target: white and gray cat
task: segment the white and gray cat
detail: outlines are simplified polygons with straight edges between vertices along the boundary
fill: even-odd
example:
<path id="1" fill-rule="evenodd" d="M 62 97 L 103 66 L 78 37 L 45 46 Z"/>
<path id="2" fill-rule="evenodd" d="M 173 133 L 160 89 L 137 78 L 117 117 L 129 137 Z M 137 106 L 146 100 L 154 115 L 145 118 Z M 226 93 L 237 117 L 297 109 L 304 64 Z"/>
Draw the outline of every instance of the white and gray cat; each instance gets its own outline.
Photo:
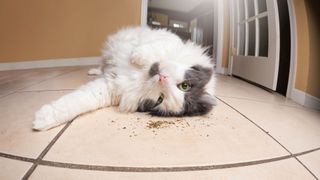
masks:
<path id="1" fill-rule="evenodd" d="M 166 30 L 161 29 L 153 30 L 146 28 L 136 27 L 123 29 L 108 38 L 102 51 L 102 56 L 103 62 L 100 69 L 91 70 L 91 73 L 101 73 L 102 77 L 90 82 L 71 93 L 64 96 L 57 100 L 45 105 L 36 112 L 33 124 L 33 129 L 38 130 L 46 130 L 67 122 L 79 115 L 86 112 L 109 106 L 119 106 L 119 112 L 147 112 L 152 115 L 161 116 L 189 116 L 202 115 L 208 113 L 215 106 L 214 87 L 213 65 L 203 49 L 191 42 L 184 42 L 176 35 Z"/>

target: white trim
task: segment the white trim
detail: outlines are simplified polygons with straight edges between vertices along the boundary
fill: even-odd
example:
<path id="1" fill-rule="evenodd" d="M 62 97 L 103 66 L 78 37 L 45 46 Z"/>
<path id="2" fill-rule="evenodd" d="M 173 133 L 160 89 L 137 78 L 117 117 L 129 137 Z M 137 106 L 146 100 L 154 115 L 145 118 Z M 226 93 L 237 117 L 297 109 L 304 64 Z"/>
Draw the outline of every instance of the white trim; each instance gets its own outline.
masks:
<path id="1" fill-rule="evenodd" d="M 230 23 L 229 38 L 229 47 L 228 64 L 227 73 L 228 75 L 232 75 L 232 69 L 234 52 L 235 46 L 234 48 L 235 43 L 234 28 L 235 30 L 234 24 L 235 26 L 235 21 L 234 23 L 235 17 L 234 13 L 235 11 L 235 6 L 233 0 L 229 0 L 230 10 L 230 14 L 229 18 L 230 22 L 229 25 Z"/>
<path id="2" fill-rule="evenodd" d="M 244 23 L 245 27 L 245 56 L 248 56 L 249 46 L 249 22 L 246 22 Z M 244 2 L 245 20 L 246 19 L 248 19 L 248 4 L 247 0 L 242 1 Z"/>
<path id="3" fill-rule="evenodd" d="M 299 104 L 304 105 L 305 99 L 305 92 L 299 90 L 294 88 L 293 90 L 292 88 L 292 92 L 290 98 L 291 96 L 291 99 Z"/>
<path id="4" fill-rule="evenodd" d="M 294 88 L 292 91 L 291 95 L 291 99 L 296 102 L 306 107 L 314 109 L 320 110 L 320 99 L 309 94 L 300 90 Z"/>
<path id="5" fill-rule="evenodd" d="M 223 49 L 224 27 L 224 1 L 222 0 L 216 0 L 216 2 L 218 22 L 217 27 L 218 25 L 217 39 L 217 48 L 216 70 L 217 73 L 222 73 L 223 75 L 225 71 L 223 67 L 222 66 L 222 59 Z"/>
<path id="6" fill-rule="evenodd" d="M 316 97 L 310 95 L 306 93 L 305 99 L 305 103 L 304 106 L 315 109 L 320 110 L 320 99 Z"/>
<path id="7" fill-rule="evenodd" d="M 275 41 L 276 39 L 275 58 L 275 65 L 276 63 L 275 69 L 273 83 L 273 90 L 276 91 L 278 79 L 279 72 L 280 60 L 280 24 L 279 13 L 277 0 L 274 0 L 274 9 L 275 23 L 276 37 Z M 268 12 L 269 14 L 269 11 Z"/>
<path id="8" fill-rule="evenodd" d="M 294 89 L 295 81 L 296 77 L 296 71 L 297 53 L 297 37 L 296 20 L 296 16 L 293 1 L 291 0 L 287 0 L 289 12 L 290 24 L 291 43 L 291 48 L 290 69 L 288 83 L 286 96 L 289 97 L 291 97 L 293 89 Z"/>
<path id="9" fill-rule="evenodd" d="M 41 68 L 54 67 L 72 66 L 76 66 L 95 65 L 99 65 L 100 63 L 100 57 L 81 57 L 79 58 L 74 58 L 54 59 L 44 60 L 30 61 L 20 62 L 4 63 L 0 63 L 0 71 L 10 70 L 27 69 Z"/>
<path id="10" fill-rule="evenodd" d="M 147 18 L 148 4 L 148 0 L 141 0 L 141 16 L 140 23 L 141 21 L 141 26 L 147 26 Z"/>
<path id="11" fill-rule="evenodd" d="M 217 73 L 224 75 L 228 75 L 228 68 L 225 68 L 223 67 L 219 69 L 219 72 L 217 69 Z"/>

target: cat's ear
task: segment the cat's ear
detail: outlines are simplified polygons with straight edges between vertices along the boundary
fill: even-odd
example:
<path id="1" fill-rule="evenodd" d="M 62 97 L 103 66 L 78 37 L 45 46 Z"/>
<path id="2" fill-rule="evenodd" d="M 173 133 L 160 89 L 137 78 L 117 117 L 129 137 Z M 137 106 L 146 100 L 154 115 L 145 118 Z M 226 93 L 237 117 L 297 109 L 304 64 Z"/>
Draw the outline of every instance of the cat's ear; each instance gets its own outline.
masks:
<path id="1" fill-rule="evenodd" d="M 196 113 L 198 113 L 200 115 L 206 114 L 212 110 L 213 106 L 215 106 L 217 103 L 216 98 L 206 93 L 202 95 L 199 99 L 196 105 L 197 106 L 195 112 Z"/>
<path id="2" fill-rule="evenodd" d="M 195 65 L 190 68 L 196 71 L 201 72 L 202 72 L 210 76 L 211 76 L 213 72 L 213 68 L 210 68 L 204 67 L 200 65 Z"/>
<path id="3" fill-rule="evenodd" d="M 211 94 L 206 93 L 205 94 L 201 96 L 199 102 L 203 104 L 207 104 L 208 105 L 213 106 L 217 105 L 217 99 L 213 96 L 209 95 Z"/>
<path id="4" fill-rule="evenodd" d="M 214 97 L 207 93 L 203 93 L 202 95 L 195 97 L 196 96 L 186 98 L 187 103 L 185 103 L 184 115 L 190 116 L 203 115 L 211 111 L 213 107 L 213 106 L 217 104 L 216 101 L 215 97 Z"/>

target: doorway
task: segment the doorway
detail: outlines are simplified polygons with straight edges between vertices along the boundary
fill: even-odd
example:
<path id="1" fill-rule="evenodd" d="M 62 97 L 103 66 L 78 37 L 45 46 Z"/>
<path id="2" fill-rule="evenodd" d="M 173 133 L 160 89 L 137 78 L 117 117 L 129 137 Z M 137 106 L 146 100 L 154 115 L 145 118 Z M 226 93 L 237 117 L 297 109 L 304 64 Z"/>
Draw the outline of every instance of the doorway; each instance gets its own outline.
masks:
<path id="1" fill-rule="evenodd" d="M 215 19 L 214 4 L 214 0 L 199 0 L 195 1 L 185 0 L 174 0 L 176 1 L 168 0 L 144 0 L 147 4 L 146 10 L 145 15 L 142 15 L 142 17 L 147 17 L 145 24 L 152 28 L 165 28 L 178 35 L 182 40 L 187 41 L 192 41 L 199 45 L 207 48 L 208 55 L 212 57 L 212 61 L 215 63 L 216 56 L 217 52 L 215 47 L 216 47 L 215 33 L 214 27 Z"/>

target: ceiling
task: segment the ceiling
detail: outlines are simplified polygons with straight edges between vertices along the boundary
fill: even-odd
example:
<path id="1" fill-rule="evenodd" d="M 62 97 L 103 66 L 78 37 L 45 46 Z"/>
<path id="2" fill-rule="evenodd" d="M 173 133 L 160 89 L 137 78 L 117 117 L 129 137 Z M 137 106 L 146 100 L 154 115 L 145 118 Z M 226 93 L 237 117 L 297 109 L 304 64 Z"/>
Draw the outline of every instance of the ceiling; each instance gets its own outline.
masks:
<path id="1" fill-rule="evenodd" d="M 184 12 L 188 12 L 200 4 L 204 2 L 212 2 L 213 4 L 213 0 L 149 0 L 148 5 L 148 7 L 170 10 Z"/>

